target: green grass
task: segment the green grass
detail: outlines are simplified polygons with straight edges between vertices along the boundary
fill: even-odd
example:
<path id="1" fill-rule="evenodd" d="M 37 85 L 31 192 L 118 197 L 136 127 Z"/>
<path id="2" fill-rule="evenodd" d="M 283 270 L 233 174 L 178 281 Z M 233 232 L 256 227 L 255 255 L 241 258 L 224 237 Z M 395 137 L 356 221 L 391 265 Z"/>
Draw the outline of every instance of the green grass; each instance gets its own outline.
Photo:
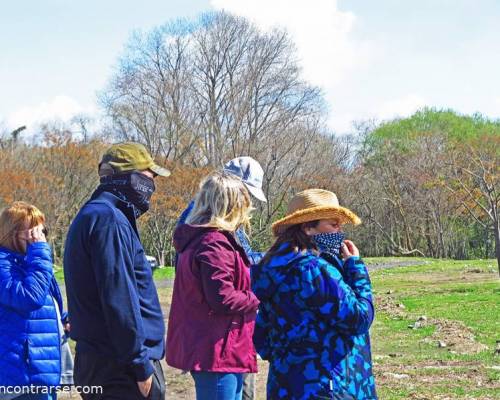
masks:
<path id="1" fill-rule="evenodd" d="M 63 266 L 55 265 L 54 266 L 54 274 L 59 284 L 64 283 L 64 271 L 62 267 Z"/>
<path id="2" fill-rule="evenodd" d="M 153 276 L 155 280 L 169 279 L 173 279 L 175 276 L 175 268 L 171 266 L 166 266 L 164 267 L 155 269 L 153 273 Z"/>
<path id="3" fill-rule="evenodd" d="M 494 367 L 500 365 L 500 357 L 494 355 L 496 343 L 500 338 L 500 287 L 496 264 L 493 260 L 458 261 L 444 260 L 416 259 L 426 264 L 374 271 L 371 275 L 378 310 L 372 330 L 372 345 L 379 395 L 381 399 L 395 400 L 410 399 L 489 399 L 500 398 L 500 372 Z M 420 316 L 427 316 L 427 321 L 423 327 L 416 329 L 408 329 Z M 390 373 L 410 375 L 408 379 L 394 379 Z M 443 348 L 437 346 L 438 339 L 453 344 Z M 472 349 L 482 344 L 484 348 L 477 353 Z M 367 262 L 384 262 L 384 259 L 368 259 Z M 407 257 L 388 261 L 409 261 Z M 440 331 L 442 322 L 449 330 Z"/>
<path id="4" fill-rule="evenodd" d="M 364 260 L 368 263 L 384 264 L 398 262 L 415 262 L 421 264 L 375 271 L 371 274 L 377 310 L 376 318 L 371 330 L 372 347 L 377 388 L 380 400 L 446 400 L 485 400 L 500 398 L 500 372 L 494 367 L 500 365 L 500 356 L 494 356 L 495 341 L 500 339 L 500 330 L 498 326 L 500 287 L 496 265 L 493 260 L 459 261 L 393 257 L 389 258 L 371 258 Z M 444 321 L 473 332 L 475 338 L 473 343 L 487 345 L 480 353 L 460 354 L 450 343 L 450 338 L 442 338 L 438 327 L 433 321 Z M 172 383 L 169 393 L 171 398 L 188 399 L 193 397 L 191 380 L 183 378 L 176 369 L 167 368 L 167 381 Z M 265 400 L 266 363 L 261 361 L 257 381 L 257 400 Z M 163 308 L 167 310 L 173 288 L 161 288 L 159 292 Z M 427 316 L 427 324 L 417 329 L 409 329 L 408 325 L 413 325 L 419 316 Z M 438 338 L 449 343 L 446 348 L 437 348 Z M 408 378 L 396 379 L 390 374 L 406 374 Z M 455 335 L 460 335 L 461 331 L 455 331 Z M 389 302 L 393 307 L 385 306 Z M 398 307 L 401 303 L 405 308 Z"/>
<path id="5" fill-rule="evenodd" d="M 425 310 L 428 316 L 438 318 L 446 318 L 454 320 L 462 321 L 476 332 L 478 340 L 490 346 L 494 346 L 496 339 L 500 340 L 500 296 L 498 283 L 493 282 L 486 283 L 447 285 L 441 290 L 433 294 L 428 293 L 421 297 L 417 294 L 413 296 L 404 297 L 403 302 L 409 311 L 416 313 Z M 498 318 L 491 318 L 496 315 Z"/>
<path id="6" fill-rule="evenodd" d="M 399 257 L 393 256 L 395 257 L 363 257 L 363 259 L 367 263 L 378 263 L 399 262 L 415 262 L 416 264 L 419 262 L 426 261 L 430 260 L 428 258 L 416 257 Z"/>
<path id="7" fill-rule="evenodd" d="M 496 261 L 490 260 L 460 261 L 402 257 L 366 259 L 367 264 L 374 263 L 414 262 L 420 264 L 397 268 L 376 270 L 371 273 L 377 311 L 375 321 L 371 330 L 372 348 L 377 388 L 381 400 L 425 399 L 440 400 L 487 400 L 500 398 L 500 355 L 495 355 L 496 340 L 500 340 L 500 289 Z M 166 371 L 170 388 L 168 393 L 171 398 L 188 399 L 193 397 L 192 381 L 169 367 Z M 472 339 L 466 337 L 463 348 L 467 350 L 477 345 L 486 346 L 479 352 L 460 352 L 452 342 L 462 335 L 464 329 L 473 335 Z M 260 373 L 257 379 L 257 399 L 265 399 L 266 365 L 261 361 Z M 172 292 L 172 287 L 160 287 L 158 291 L 164 312 L 169 309 Z M 174 278 L 174 268 L 167 267 L 154 270 L 154 279 L 159 281 Z M 419 316 L 427 316 L 427 323 L 417 329 L 409 329 Z M 450 324 L 455 329 L 443 335 L 436 321 Z M 56 267 L 56 277 L 62 282 L 62 270 Z M 438 339 L 448 343 L 446 348 L 437 347 Z M 409 378 L 397 379 L 392 374 L 405 374 Z"/>
<path id="8" fill-rule="evenodd" d="M 153 276 L 155 280 L 169 279 L 173 279 L 175 276 L 175 269 L 170 266 L 165 266 L 161 268 L 156 268 L 153 272 Z M 60 284 L 64 284 L 64 273 L 63 268 L 57 265 L 54 265 L 54 274 L 57 280 Z"/>

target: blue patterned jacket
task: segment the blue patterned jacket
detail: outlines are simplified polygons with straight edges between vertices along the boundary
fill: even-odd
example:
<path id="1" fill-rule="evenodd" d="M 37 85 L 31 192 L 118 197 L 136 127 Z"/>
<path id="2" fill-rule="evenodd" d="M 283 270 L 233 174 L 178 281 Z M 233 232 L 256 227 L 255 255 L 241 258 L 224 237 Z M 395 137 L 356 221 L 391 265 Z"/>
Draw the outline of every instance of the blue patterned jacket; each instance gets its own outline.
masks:
<path id="1" fill-rule="evenodd" d="M 47 243 L 39 242 L 28 245 L 27 254 L 23 255 L 0 247 L 0 386 L 56 386 L 60 384 L 61 364 L 60 346 L 62 332 L 59 331 L 59 325 L 57 318 L 56 306 L 62 307 L 62 298 L 53 274 L 53 267 L 50 247 Z"/>
<path id="2" fill-rule="evenodd" d="M 268 399 L 345 399 L 368 400 L 377 399 L 372 371 L 370 344 L 368 332 L 374 315 L 370 280 L 365 266 L 359 257 L 351 257 L 344 263 L 337 259 L 326 260 L 311 251 L 296 253 L 283 247 L 280 255 L 274 256 L 268 263 L 254 267 L 252 288 L 261 302 L 257 318 L 254 339 L 256 349 L 263 359 L 269 360 L 270 364 L 267 388 Z"/>

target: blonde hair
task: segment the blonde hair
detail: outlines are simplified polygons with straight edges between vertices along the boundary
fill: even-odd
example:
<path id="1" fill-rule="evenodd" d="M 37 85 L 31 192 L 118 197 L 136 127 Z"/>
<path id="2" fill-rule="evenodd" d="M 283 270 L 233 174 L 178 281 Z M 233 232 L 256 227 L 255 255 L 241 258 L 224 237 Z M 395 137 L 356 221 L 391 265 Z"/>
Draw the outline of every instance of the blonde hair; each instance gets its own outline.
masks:
<path id="1" fill-rule="evenodd" d="M 26 224 L 29 229 L 45 223 L 45 216 L 38 208 L 33 205 L 20 201 L 11 203 L 12 204 L 1 211 L 0 218 L 0 246 L 8 248 L 12 250 L 18 250 L 16 243 L 17 233 L 26 229 Z"/>
<path id="2" fill-rule="evenodd" d="M 249 228 L 250 214 L 253 209 L 250 195 L 248 191 L 241 180 L 233 175 L 223 172 L 215 172 L 204 179 L 200 185 L 200 189 L 196 196 L 193 209 L 186 221 L 188 224 L 212 227 L 227 231 L 234 232 L 241 226 L 247 229 Z"/>

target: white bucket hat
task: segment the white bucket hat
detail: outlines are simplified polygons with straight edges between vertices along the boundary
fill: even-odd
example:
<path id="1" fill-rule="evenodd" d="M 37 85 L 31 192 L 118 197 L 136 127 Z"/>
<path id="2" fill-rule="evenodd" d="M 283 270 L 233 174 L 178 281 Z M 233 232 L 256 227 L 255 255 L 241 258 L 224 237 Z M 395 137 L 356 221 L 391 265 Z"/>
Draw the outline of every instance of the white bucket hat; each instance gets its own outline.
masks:
<path id="1" fill-rule="evenodd" d="M 243 156 L 231 160 L 224 165 L 224 171 L 240 178 L 252 195 L 260 201 L 267 202 L 267 200 L 262 188 L 264 173 L 260 164 L 252 158 L 247 156 Z"/>

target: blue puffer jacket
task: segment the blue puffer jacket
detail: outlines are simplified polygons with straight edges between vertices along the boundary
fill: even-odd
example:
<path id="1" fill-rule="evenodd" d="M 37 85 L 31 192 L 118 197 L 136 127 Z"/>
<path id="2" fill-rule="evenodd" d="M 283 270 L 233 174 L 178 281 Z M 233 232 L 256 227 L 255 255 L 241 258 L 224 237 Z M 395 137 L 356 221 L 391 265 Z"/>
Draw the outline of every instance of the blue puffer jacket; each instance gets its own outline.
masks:
<path id="1" fill-rule="evenodd" d="M 252 288 L 261 302 L 255 328 L 254 341 L 257 352 L 270 363 L 267 387 L 268 399 L 319 399 L 372 400 L 377 399 L 372 371 L 370 345 L 368 333 L 374 314 L 370 282 L 366 268 L 358 257 L 351 257 L 341 266 L 342 271 L 332 263 L 310 251 L 297 253 L 283 246 L 280 253 L 265 264 L 254 267 Z"/>
<path id="2" fill-rule="evenodd" d="M 60 339 L 59 325 L 57 320 L 56 303 L 63 303 L 54 277 L 51 250 L 48 244 L 43 242 L 39 242 L 28 245 L 27 254 L 23 255 L 0 247 L 0 386 L 22 386 L 26 385 L 47 386 L 57 386 L 60 381 L 61 370 Z"/>

